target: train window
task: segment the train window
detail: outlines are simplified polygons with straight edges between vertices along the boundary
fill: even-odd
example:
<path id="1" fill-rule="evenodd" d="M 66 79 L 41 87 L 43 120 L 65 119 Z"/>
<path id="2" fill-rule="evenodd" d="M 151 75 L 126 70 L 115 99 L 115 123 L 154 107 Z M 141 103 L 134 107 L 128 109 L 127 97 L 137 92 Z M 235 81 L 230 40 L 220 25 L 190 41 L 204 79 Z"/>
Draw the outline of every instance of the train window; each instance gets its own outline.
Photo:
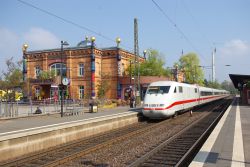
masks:
<path id="1" fill-rule="evenodd" d="M 170 86 L 150 86 L 148 89 L 147 94 L 159 94 L 157 93 L 161 94 L 168 93 L 170 88 Z"/>
<path id="2" fill-rule="evenodd" d="M 183 90 L 182 86 L 179 86 L 179 93 L 182 93 L 183 91 Z"/>
<path id="3" fill-rule="evenodd" d="M 197 88 L 195 88 L 195 93 L 197 93 Z"/>
<path id="4" fill-rule="evenodd" d="M 176 87 L 175 86 L 174 93 L 177 93 Z"/>
<path id="5" fill-rule="evenodd" d="M 208 96 L 213 94 L 213 92 L 205 91 L 201 91 L 200 94 L 202 96 Z"/>

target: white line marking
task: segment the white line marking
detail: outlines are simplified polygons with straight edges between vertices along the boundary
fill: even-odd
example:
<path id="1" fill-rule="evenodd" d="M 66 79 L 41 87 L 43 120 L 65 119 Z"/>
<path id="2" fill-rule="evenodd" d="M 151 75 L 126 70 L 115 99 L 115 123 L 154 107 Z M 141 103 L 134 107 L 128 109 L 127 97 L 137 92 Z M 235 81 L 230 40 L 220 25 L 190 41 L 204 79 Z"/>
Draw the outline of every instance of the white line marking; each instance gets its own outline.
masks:
<path id="1" fill-rule="evenodd" d="M 245 167 L 244 149 L 243 146 L 242 129 L 241 125 L 240 110 L 239 105 L 237 100 L 236 115 L 235 127 L 234 136 L 233 149 L 233 153 L 231 167 Z"/>
<path id="2" fill-rule="evenodd" d="M 4 135 L 10 134 L 23 132 L 33 130 L 42 129 L 52 127 L 63 125 L 72 124 L 72 123 L 76 123 L 84 121 L 88 121 L 90 120 L 108 117 L 119 115 L 127 113 L 131 113 L 129 112 L 123 112 L 123 113 L 108 115 L 97 117 L 95 117 L 87 119 L 78 120 L 74 121 L 66 122 L 55 124 L 48 125 L 44 126 L 37 127 L 25 129 L 14 131 L 7 132 L 3 133 L 0 133 L 0 137 Z"/>
<path id="3" fill-rule="evenodd" d="M 231 110 L 233 104 L 236 98 L 235 98 L 224 114 L 219 122 L 216 126 L 212 133 L 210 135 L 206 142 L 202 147 L 194 159 L 198 159 L 200 161 L 195 161 L 193 160 L 189 167 L 202 167 L 204 164 L 218 136 L 225 122 L 230 110 Z"/>

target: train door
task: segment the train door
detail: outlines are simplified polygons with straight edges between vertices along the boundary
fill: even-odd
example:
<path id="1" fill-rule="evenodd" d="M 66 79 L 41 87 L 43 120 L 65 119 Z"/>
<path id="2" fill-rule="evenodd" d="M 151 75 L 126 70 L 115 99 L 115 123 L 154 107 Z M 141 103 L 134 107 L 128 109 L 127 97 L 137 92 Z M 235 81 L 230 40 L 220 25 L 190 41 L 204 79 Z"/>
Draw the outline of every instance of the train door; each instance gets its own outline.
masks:
<path id="1" fill-rule="evenodd" d="M 201 96 L 199 87 L 197 87 L 198 96 L 197 97 L 198 104 L 201 104 Z"/>
<path id="2" fill-rule="evenodd" d="M 194 99 L 195 97 L 195 105 L 198 105 L 199 103 L 199 93 L 198 89 L 199 91 L 198 87 L 195 87 L 194 90 L 195 94 Z"/>
<path id="3" fill-rule="evenodd" d="M 183 86 L 178 86 L 178 93 L 179 91 L 178 97 L 178 101 L 182 101 L 185 100 L 185 96 L 184 98 L 185 94 L 185 93 L 183 89 Z M 184 103 L 182 103 L 184 102 L 180 103 L 179 107 L 180 105 L 180 108 L 178 109 L 183 110 L 184 108 Z"/>

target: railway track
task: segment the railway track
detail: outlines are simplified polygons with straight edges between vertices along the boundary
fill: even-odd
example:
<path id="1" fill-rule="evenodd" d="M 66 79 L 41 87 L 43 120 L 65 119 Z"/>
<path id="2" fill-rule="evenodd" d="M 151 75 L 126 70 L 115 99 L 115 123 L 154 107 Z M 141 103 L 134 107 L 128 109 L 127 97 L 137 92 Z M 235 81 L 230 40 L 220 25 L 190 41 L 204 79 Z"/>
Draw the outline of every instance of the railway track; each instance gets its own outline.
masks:
<path id="1" fill-rule="evenodd" d="M 157 123 L 149 121 L 145 121 L 123 128 L 112 131 L 108 133 L 96 135 L 89 138 L 74 142 L 61 146 L 59 146 L 43 151 L 30 155 L 22 157 L 17 159 L 2 163 L 0 163 L 0 166 L 12 167 L 13 166 L 18 167 L 18 166 L 22 167 L 26 166 L 30 167 L 41 166 L 57 166 L 65 163 L 69 161 L 87 154 L 91 152 L 99 149 L 103 147 L 106 147 L 122 140 L 128 139 L 132 136 L 139 135 L 156 127 L 166 123 L 169 120 L 165 120 L 167 121 Z"/>
<path id="2" fill-rule="evenodd" d="M 232 100 L 225 100 L 223 105 L 214 108 L 212 112 L 204 118 L 193 123 L 167 140 L 162 143 L 154 148 L 149 152 L 136 160 L 134 163 L 130 164 L 130 167 L 141 166 L 149 167 L 162 166 L 166 167 L 167 166 L 188 166 L 196 154 L 199 149 L 205 141 L 222 116 L 224 112 L 230 104 Z"/>

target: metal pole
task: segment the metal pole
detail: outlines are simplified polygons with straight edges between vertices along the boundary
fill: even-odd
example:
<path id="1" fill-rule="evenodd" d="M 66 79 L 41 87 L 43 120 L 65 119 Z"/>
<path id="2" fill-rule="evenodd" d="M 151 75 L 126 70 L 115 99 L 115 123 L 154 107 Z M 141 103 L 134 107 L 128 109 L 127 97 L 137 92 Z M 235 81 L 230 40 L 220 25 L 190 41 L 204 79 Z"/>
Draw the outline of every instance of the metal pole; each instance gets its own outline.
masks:
<path id="1" fill-rule="evenodd" d="M 137 101 L 136 93 L 137 89 L 136 88 L 136 56 L 135 54 L 135 57 L 134 68 L 135 66 L 134 73 L 135 71 L 134 76 L 134 94 L 135 102 L 135 106 L 133 107 L 136 107 L 136 99 Z"/>
<path id="2" fill-rule="evenodd" d="M 212 82 L 216 81 L 215 80 L 215 57 L 216 47 L 212 53 Z"/>
<path id="3" fill-rule="evenodd" d="M 138 79 L 137 77 L 138 81 L 138 91 L 139 93 L 138 98 L 138 102 L 140 106 L 140 100 L 141 102 L 140 98 L 141 100 L 140 95 L 140 68 L 139 55 L 138 56 Z"/>
<path id="4" fill-rule="evenodd" d="M 61 58 L 60 73 L 61 81 L 60 85 L 61 93 L 61 117 L 63 117 L 63 92 L 62 77 L 62 61 L 63 47 L 63 41 L 61 41 Z"/>
<path id="5" fill-rule="evenodd" d="M 132 74 L 131 63 L 132 63 L 130 59 L 130 85 L 131 87 L 132 79 Z"/>

